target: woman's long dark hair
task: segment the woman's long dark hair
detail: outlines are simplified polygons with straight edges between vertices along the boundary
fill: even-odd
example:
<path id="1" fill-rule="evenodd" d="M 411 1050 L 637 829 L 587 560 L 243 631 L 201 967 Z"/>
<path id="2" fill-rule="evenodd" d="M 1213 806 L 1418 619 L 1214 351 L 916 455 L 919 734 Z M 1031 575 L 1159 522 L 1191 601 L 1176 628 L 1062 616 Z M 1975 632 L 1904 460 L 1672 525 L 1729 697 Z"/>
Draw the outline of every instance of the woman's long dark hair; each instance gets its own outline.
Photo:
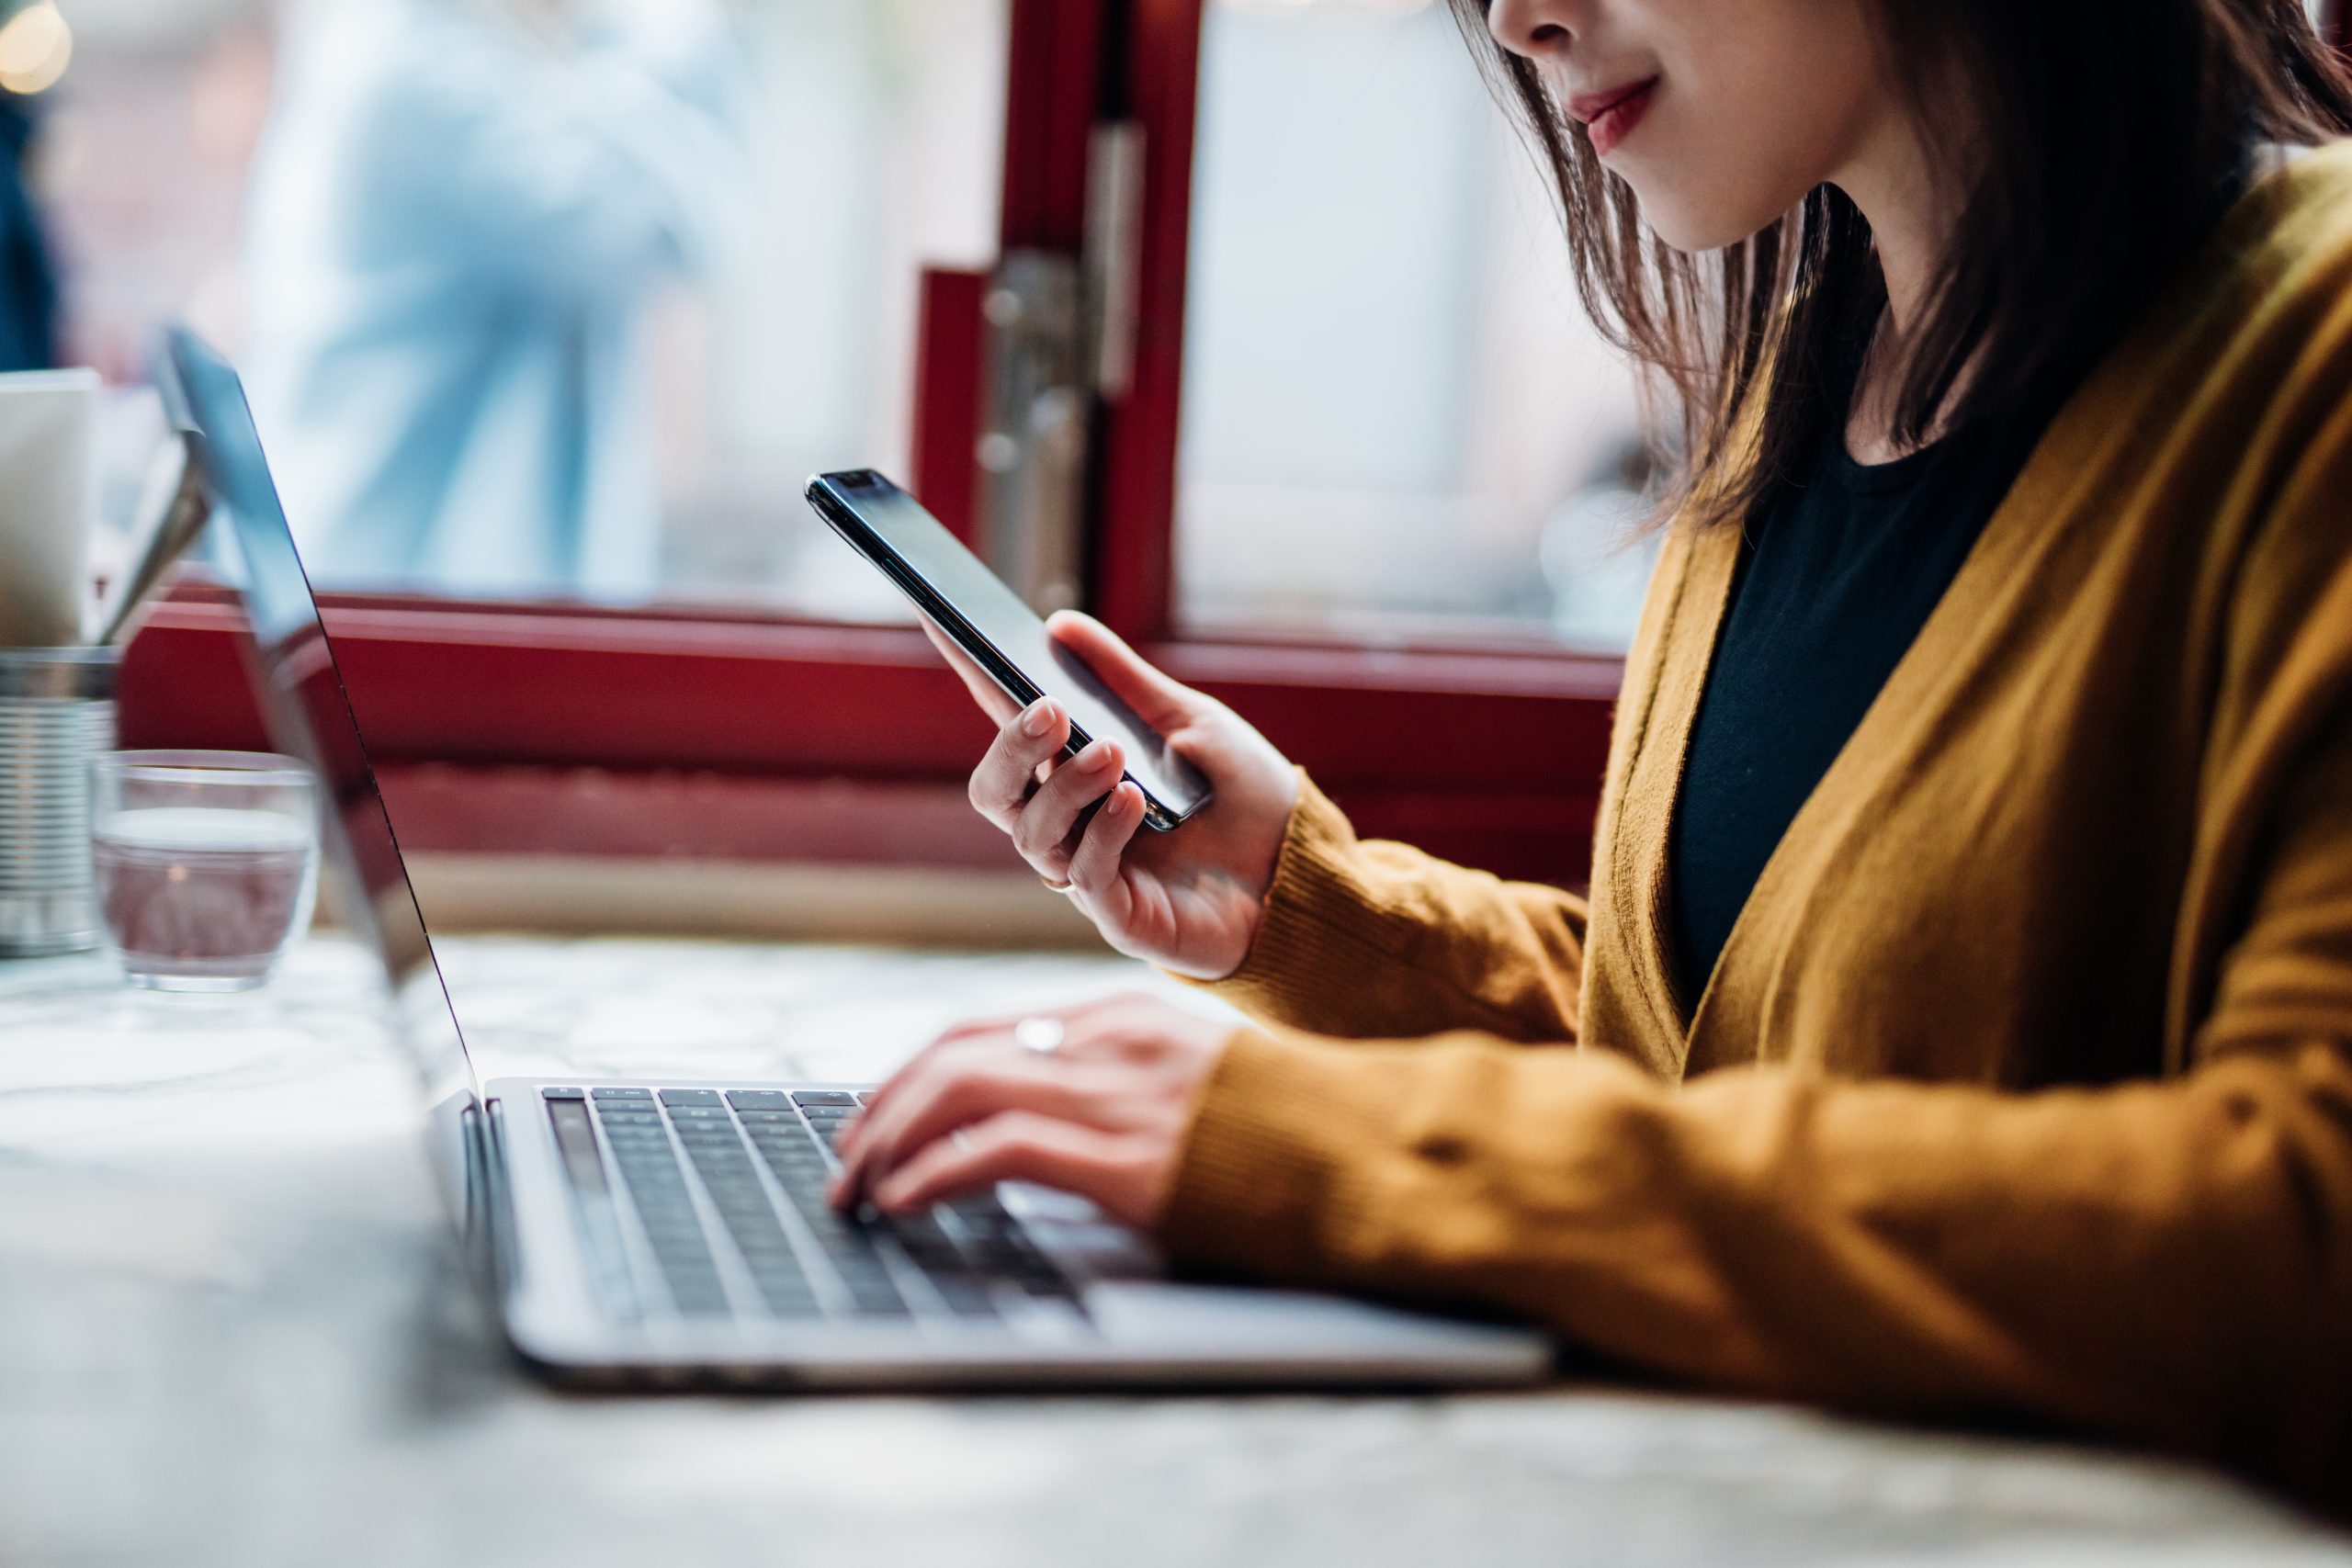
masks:
<path id="1" fill-rule="evenodd" d="M 2084 349 L 2086 335 L 2117 321 L 2210 221 L 2221 183 L 2253 141 L 2310 145 L 2352 130 L 2352 85 L 2297 0 L 1873 0 L 1884 56 L 1922 123 L 1970 125 L 1980 138 L 1964 177 L 1957 148 L 1934 149 L 1961 199 L 1957 236 L 1918 321 L 1901 346 L 1893 434 L 1905 446 L 1973 424 L 2038 389 Z M 1454 13 L 1487 78 L 1548 167 L 1561 205 L 1578 291 L 1601 332 L 1663 378 L 1679 420 L 1680 482 L 1661 509 L 1712 523 L 1743 519 L 1777 479 L 1798 472 L 1838 403 L 1854 343 L 1875 323 L 1886 299 L 1868 223 L 1844 193 L 1826 185 L 1752 238 L 1703 256 L 1675 253 L 1645 228 L 1631 187 L 1599 164 L 1584 128 L 1566 118 L 1532 62 L 1502 50 L 1487 31 L 1487 0 L 1452 0 Z M 1966 100 L 1966 116 L 1939 107 Z"/>

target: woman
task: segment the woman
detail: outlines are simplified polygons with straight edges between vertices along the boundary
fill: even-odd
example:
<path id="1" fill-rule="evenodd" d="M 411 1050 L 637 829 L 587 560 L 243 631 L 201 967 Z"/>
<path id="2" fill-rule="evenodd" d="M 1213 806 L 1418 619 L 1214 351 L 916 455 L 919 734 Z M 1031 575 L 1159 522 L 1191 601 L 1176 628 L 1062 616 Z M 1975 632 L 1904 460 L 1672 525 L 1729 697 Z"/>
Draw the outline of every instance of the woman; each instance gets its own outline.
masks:
<path id="1" fill-rule="evenodd" d="M 1124 950 L 1207 982 L 1262 1023 L 1238 1031 L 1137 998 L 1064 1013 L 1057 1053 L 1025 1052 L 1010 1023 L 956 1030 L 887 1086 L 850 1140 L 840 1195 L 901 1211 L 1000 1177 L 1061 1185 L 1159 1235 L 1177 1261 L 1291 1281 L 1475 1302 L 1550 1325 L 1568 1342 L 1696 1384 L 1917 1415 L 2036 1420 L 2217 1456 L 2320 1497 L 2352 1475 L 2352 97 L 2293 0 L 2064 0 L 1954 6 L 1911 0 L 1462 0 L 1558 178 L 1587 297 L 1680 393 L 1690 459 L 1618 705 L 1589 902 L 1367 842 L 1248 725 L 1077 617 L 1057 631 L 1215 780 L 1215 807 L 1174 834 L 1136 836 L 1141 804 L 1107 745 L 1051 769 L 1068 721 L 1051 703 L 1011 714 L 972 779 L 974 802 Z"/>

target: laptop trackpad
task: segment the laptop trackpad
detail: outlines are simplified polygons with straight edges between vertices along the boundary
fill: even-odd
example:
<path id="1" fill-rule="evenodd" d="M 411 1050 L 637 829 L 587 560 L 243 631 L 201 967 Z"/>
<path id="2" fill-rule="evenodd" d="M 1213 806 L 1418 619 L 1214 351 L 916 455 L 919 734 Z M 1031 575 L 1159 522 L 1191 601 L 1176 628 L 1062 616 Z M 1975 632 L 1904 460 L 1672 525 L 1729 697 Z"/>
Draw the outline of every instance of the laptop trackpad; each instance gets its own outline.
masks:
<path id="1" fill-rule="evenodd" d="M 1099 1331 L 1111 1341 L 1247 1349 L 1254 1355 L 1293 1353 L 1310 1358 L 1396 1350 L 1402 1342 L 1420 1341 L 1434 1331 L 1442 1336 L 1454 1326 L 1402 1311 L 1347 1298 L 1298 1292 L 1162 1282 L 1105 1282 L 1086 1291 L 1086 1306 Z"/>
<path id="2" fill-rule="evenodd" d="M 1082 1286 L 1085 1307 L 1099 1334 L 1114 1342 L 1321 1358 L 1430 1348 L 1430 1340 L 1480 1334 L 1478 1329 L 1351 1298 L 1294 1291 L 1169 1282 L 1157 1250 L 1145 1236 L 1113 1223 L 1082 1199 L 1035 1187 L 1009 1184 L 1002 1190 L 1007 1206 L 1021 1216 L 1031 1237 Z"/>

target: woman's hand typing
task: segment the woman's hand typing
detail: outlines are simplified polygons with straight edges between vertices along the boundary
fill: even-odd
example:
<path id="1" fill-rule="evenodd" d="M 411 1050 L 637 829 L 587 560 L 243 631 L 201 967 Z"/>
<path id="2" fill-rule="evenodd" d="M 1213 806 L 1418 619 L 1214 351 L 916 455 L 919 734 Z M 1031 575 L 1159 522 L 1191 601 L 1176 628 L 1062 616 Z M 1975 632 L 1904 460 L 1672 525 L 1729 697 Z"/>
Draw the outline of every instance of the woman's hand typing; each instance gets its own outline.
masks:
<path id="1" fill-rule="evenodd" d="M 887 1213 L 905 1213 L 1006 1180 L 1029 1181 L 1080 1194 L 1125 1224 L 1149 1230 L 1161 1216 L 1174 1182 L 1193 1101 L 1234 1034 L 1234 1025 L 1197 1016 L 1156 998 L 1133 994 L 1030 1018 L 976 1021 L 950 1030 L 877 1090 L 842 1142 L 832 1200 L 845 1209 L 869 1200 Z"/>

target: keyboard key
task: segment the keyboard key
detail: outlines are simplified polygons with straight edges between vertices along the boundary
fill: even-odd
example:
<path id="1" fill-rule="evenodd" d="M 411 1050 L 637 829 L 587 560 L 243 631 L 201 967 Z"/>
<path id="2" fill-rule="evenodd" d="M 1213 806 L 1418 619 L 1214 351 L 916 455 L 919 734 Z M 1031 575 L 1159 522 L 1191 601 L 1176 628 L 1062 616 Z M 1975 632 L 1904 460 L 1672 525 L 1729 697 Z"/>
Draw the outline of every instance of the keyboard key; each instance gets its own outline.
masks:
<path id="1" fill-rule="evenodd" d="M 808 1140 L 809 1129 L 797 1115 L 769 1119 L 760 1113 L 752 1113 L 759 1119 L 745 1118 L 745 1129 L 755 1140 L 765 1139 L 804 1144 Z"/>
<path id="2" fill-rule="evenodd" d="M 968 1277 L 972 1272 L 970 1260 L 933 1211 L 887 1221 L 886 1226 L 910 1258 L 937 1282 L 944 1279 Z"/>
<path id="3" fill-rule="evenodd" d="M 714 1122 L 723 1124 L 731 1123 L 730 1114 L 724 1106 L 690 1104 L 671 1107 L 669 1113 L 672 1122 L 678 1124 Z"/>
<path id="4" fill-rule="evenodd" d="M 999 1314 L 992 1291 L 975 1276 L 965 1275 L 934 1279 L 931 1281 L 952 1314 L 967 1317 L 993 1317 Z"/>
<path id="5" fill-rule="evenodd" d="M 722 1095 L 718 1090 L 694 1089 L 664 1089 L 660 1092 L 660 1098 L 664 1106 L 718 1106 L 723 1104 Z"/>
<path id="6" fill-rule="evenodd" d="M 895 1285 L 885 1277 L 849 1280 L 851 1296 L 857 1312 L 868 1315 L 897 1316 L 910 1315 L 911 1310 Z"/>
<path id="7" fill-rule="evenodd" d="M 543 1099 L 553 1100 L 575 1100 L 583 1099 L 584 1092 L 580 1087 L 546 1087 L 541 1089 Z"/>
<path id="8" fill-rule="evenodd" d="M 800 1090 L 791 1092 L 791 1099 L 801 1107 L 854 1107 L 858 1102 L 854 1094 L 838 1091 Z"/>
<path id="9" fill-rule="evenodd" d="M 692 1200 L 683 1182 L 665 1179 L 665 1173 L 650 1173 L 643 1176 L 629 1176 L 626 1182 L 641 1214 L 650 1217 L 681 1217 L 699 1223 Z"/>
<path id="10" fill-rule="evenodd" d="M 727 1092 L 726 1097 L 739 1112 L 789 1111 L 792 1101 L 790 1094 L 785 1091 L 766 1091 L 738 1090 Z"/>
<path id="11" fill-rule="evenodd" d="M 804 1286 L 797 1287 L 788 1284 L 773 1285 L 762 1280 L 759 1286 L 763 1302 L 771 1314 L 778 1318 L 812 1318 L 823 1315 L 822 1306 L 814 1292 Z"/>
<path id="12" fill-rule="evenodd" d="M 650 1089 L 634 1088 L 598 1087 L 590 1090 L 591 1097 L 597 1100 L 650 1100 L 654 1097 Z"/>
<path id="13" fill-rule="evenodd" d="M 771 1171 L 788 1194 L 798 1200 L 805 1196 L 812 1200 L 819 1208 L 824 1205 L 823 1194 L 831 1176 L 831 1168 L 822 1163 L 794 1158 L 772 1158 L 767 1162 Z"/>
<path id="14" fill-rule="evenodd" d="M 822 1152 L 808 1134 L 795 1128 L 788 1132 L 775 1133 L 754 1131 L 751 1146 L 770 1159 L 799 1160 L 821 1166 L 825 1163 Z"/>

